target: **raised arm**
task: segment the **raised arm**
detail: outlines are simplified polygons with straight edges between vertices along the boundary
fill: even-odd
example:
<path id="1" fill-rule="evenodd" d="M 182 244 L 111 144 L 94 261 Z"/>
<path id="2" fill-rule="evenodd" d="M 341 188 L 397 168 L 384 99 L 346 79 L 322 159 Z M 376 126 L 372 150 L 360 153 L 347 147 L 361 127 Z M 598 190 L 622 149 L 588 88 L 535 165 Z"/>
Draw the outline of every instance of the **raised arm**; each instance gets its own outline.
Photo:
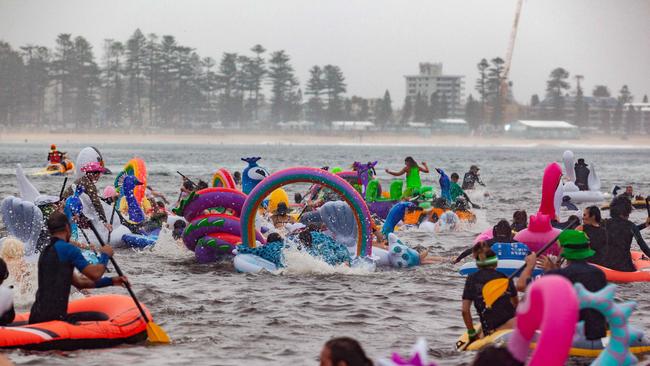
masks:
<path id="1" fill-rule="evenodd" d="M 385 172 L 391 175 L 395 176 L 399 176 L 403 175 L 407 172 L 407 168 L 405 167 L 404 167 L 398 172 L 393 172 L 388 169 L 385 169 Z"/>
<path id="2" fill-rule="evenodd" d="M 420 171 L 421 172 L 425 173 L 429 173 L 429 169 L 426 163 L 426 162 L 423 161 L 422 163 L 422 167 L 418 166 L 418 167 Z"/>

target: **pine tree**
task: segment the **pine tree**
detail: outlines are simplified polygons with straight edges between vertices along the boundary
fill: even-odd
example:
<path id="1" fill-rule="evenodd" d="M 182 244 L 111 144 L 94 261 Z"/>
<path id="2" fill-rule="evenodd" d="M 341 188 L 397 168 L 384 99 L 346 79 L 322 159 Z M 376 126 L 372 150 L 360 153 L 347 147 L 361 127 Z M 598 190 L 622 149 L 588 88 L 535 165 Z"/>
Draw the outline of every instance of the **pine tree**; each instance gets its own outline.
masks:
<path id="1" fill-rule="evenodd" d="M 291 114 L 291 105 L 290 101 L 295 98 L 296 89 L 298 85 L 298 81 L 295 76 L 293 67 L 290 64 L 290 58 L 283 49 L 272 53 L 269 62 L 269 69 L 268 78 L 271 85 L 271 121 L 278 122 L 283 120 L 287 121 Z"/>
<path id="2" fill-rule="evenodd" d="M 108 38 L 105 42 L 103 69 L 102 73 L 103 79 L 102 85 L 104 90 L 102 99 L 103 105 L 103 118 L 111 125 L 116 125 L 122 121 L 124 113 L 124 99 L 123 92 L 124 87 L 122 79 L 123 71 L 123 58 L 125 50 L 124 44 L 120 43 Z"/>
<path id="3" fill-rule="evenodd" d="M 126 55 L 125 74 L 127 78 L 127 112 L 131 124 L 139 126 L 143 126 L 143 104 L 145 76 L 144 74 L 145 66 L 147 41 L 140 29 L 137 29 L 128 40 L 126 44 Z"/>
<path id="4" fill-rule="evenodd" d="M 24 65 L 19 53 L 11 47 L 8 43 L 0 41 L 0 124 L 7 126 L 12 126 L 16 125 L 19 119 L 20 109 L 20 96 L 23 92 L 24 84 Z"/>
<path id="5" fill-rule="evenodd" d="M 219 100 L 220 119 L 225 122 L 230 123 L 234 123 L 239 122 L 238 116 L 238 112 L 240 108 L 239 104 L 238 87 L 237 53 L 224 53 L 219 66 L 218 81 L 218 89 L 222 91 Z"/>
<path id="6" fill-rule="evenodd" d="M 563 95 L 565 90 L 567 90 L 571 87 L 567 81 L 570 73 L 563 68 L 559 67 L 551 71 L 550 78 L 547 82 L 547 97 L 553 98 L 554 118 L 558 120 L 563 120 L 565 116 L 564 115 L 565 100 Z"/>
<path id="7" fill-rule="evenodd" d="M 323 77 L 323 71 L 319 66 L 315 65 L 309 70 L 310 77 L 307 83 L 305 94 L 310 95 L 308 102 L 307 120 L 317 122 L 321 122 L 324 120 L 323 115 L 323 105 L 321 96 L 325 88 Z"/>
<path id="8" fill-rule="evenodd" d="M 63 125 L 73 121 L 72 107 L 73 101 L 73 71 L 75 62 L 74 57 L 74 45 L 71 34 L 59 34 L 56 40 L 56 44 L 52 69 L 53 74 L 52 77 L 56 86 L 56 113 L 59 124 Z"/>
<path id="9" fill-rule="evenodd" d="M 484 113 L 489 90 L 488 79 L 489 81 L 487 70 L 489 67 L 489 62 L 484 58 L 477 64 L 477 68 L 479 72 L 479 77 L 476 81 L 476 86 L 475 88 L 479 94 L 481 103 L 481 114 L 480 119 L 485 120 Z"/>
<path id="10" fill-rule="evenodd" d="M 498 57 L 491 60 L 492 65 L 488 70 L 488 89 L 491 100 L 492 100 L 491 105 L 492 110 L 491 121 L 494 126 L 501 126 L 503 123 L 503 116 L 504 98 L 501 87 L 504 82 L 508 82 L 504 78 L 504 60 Z"/>
<path id="11" fill-rule="evenodd" d="M 427 120 L 428 104 L 427 106 L 426 96 L 423 96 L 419 91 L 416 95 L 414 106 L 414 121 L 419 122 L 423 122 Z"/>
<path id="12" fill-rule="evenodd" d="M 404 100 L 404 104 L 402 108 L 400 121 L 403 125 L 407 124 L 410 120 L 412 116 L 413 112 L 413 104 L 410 97 L 406 96 Z"/>
<path id="13" fill-rule="evenodd" d="M 325 65 L 323 68 L 323 83 L 324 89 L 327 95 L 327 120 L 331 122 L 340 119 L 342 111 L 342 105 L 341 94 L 345 93 L 347 89 L 346 88 L 345 79 L 341 70 L 338 66 L 332 65 Z"/>
<path id="14" fill-rule="evenodd" d="M 21 55 L 24 63 L 25 73 L 25 102 L 22 103 L 25 109 L 25 117 L 30 121 L 42 125 L 45 121 L 45 102 L 46 92 L 50 82 L 49 70 L 51 54 L 47 47 L 32 45 L 21 47 L 22 52 Z"/>
<path id="15" fill-rule="evenodd" d="M 392 121 L 392 113 L 393 115 L 392 107 L 392 103 L 389 91 L 386 90 L 383 98 L 378 103 L 378 108 L 377 121 L 379 125 L 384 126 L 388 124 L 388 123 Z"/>
<path id="16" fill-rule="evenodd" d="M 264 58 L 262 56 L 266 50 L 266 49 L 259 44 L 257 44 L 250 50 L 257 54 L 251 67 L 252 85 L 254 88 L 254 104 L 253 117 L 255 120 L 259 120 L 258 112 L 260 103 L 262 83 L 267 72 Z"/>
<path id="17" fill-rule="evenodd" d="M 623 86 L 619 92 L 619 98 L 618 98 L 623 104 L 630 103 L 633 101 L 633 97 L 631 94 L 627 85 L 623 85 Z"/>

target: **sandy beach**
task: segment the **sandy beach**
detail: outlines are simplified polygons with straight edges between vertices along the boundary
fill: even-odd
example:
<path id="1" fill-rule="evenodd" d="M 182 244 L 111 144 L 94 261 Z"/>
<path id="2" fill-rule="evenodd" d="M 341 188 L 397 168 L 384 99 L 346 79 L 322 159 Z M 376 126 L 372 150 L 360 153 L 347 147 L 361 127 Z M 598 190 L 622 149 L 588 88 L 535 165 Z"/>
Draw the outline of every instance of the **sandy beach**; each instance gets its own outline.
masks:
<path id="1" fill-rule="evenodd" d="M 210 130 L 203 134 L 173 133 L 147 133 L 142 131 L 101 133 L 97 132 L 87 133 L 15 132 L 0 132 L 0 143 L 35 143 L 56 144 L 85 143 L 91 144 L 106 143 L 144 144 L 152 143 L 187 144 L 261 145 L 394 145 L 425 146 L 506 147 L 524 147 L 535 148 L 539 147 L 576 148 L 650 148 L 650 135 L 643 135 L 623 139 L 619 136 L 593 135 L 583 136 L 579 139 L 568 140 L 564 139 L 525 139 L 502 136 L 475 136 L 437 135 L 425 136 L 413 134 L 399 134 L 379 132 L 366 132 L 350 131 L 333 133 L 316 131 L 305 132 L 291 131 L 224 132 L 216 130 Z"/>

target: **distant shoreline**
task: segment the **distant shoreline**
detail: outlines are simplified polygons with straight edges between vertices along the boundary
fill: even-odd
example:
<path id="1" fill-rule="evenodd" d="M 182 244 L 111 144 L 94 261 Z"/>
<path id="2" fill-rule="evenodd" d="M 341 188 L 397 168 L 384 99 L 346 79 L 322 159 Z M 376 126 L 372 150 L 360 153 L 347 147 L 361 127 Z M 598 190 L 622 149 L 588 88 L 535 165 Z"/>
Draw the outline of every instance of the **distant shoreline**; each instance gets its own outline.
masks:
<path id="1" fill-rule="evenodd" d="M 241 132 L 230 132 L 224 133 L 217 130 L 210 130 L 203 134 L 144 133 L 135 131 L 131 133 L 108 132 L 104 133 L 94 132 L 86 134 L 72 133 L 0 132 L 0 143 L 10 143 L 14 144 L 31 143 L 57 144 L 78 143 L 99 144 L 97 143 L 156 144 L 258 145 L 344 145 L 375 146 L 379 145 L 392 146 L 501 147 L 534 148 L 546 147 L 555 148 L 635 148 L 650 149 L 650 135 L 632 137 L 624 140 L 617 136 L 593 135 L 574 140 L 532 139 L 523 139 L 501 136 L 474 136 L 440 135 L 423 136 L 414 134 L 401 134 L 377 132 L 372 133 L 353 131 L 333 133 L 315 131 L 311 132 L 289 131 L 277 131 L 273 132 L 259 131 L 247 133 Z"/>

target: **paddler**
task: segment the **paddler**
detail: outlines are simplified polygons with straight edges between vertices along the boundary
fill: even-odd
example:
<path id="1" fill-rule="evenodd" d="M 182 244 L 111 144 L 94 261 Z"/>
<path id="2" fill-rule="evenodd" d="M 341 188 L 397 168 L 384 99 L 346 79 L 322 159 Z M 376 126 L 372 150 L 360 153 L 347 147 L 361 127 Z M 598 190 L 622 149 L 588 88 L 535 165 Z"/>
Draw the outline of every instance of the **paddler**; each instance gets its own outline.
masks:
<path id="1" fill-rule="evenodd" d="M 561 256 L 567 260 L 567 265 L 561 268 L 558 263 L 553 262 L 549 257 L 544 256 L 540 257 L 539 265 L 544 269 L 544 274 L 553 274 L 562 276 L 574 283 L 580 283 L 588 290 L 592 292 L 599 291 L 607 285 L 607 281 L 604 272 L 586 261 L 596 253 L 591 247 L 588 236 L 582 231 L 566 229 L 557 237 L 561 247 Z M 583 308 L 580 312 L 580 320 L 585 321 L 584 332 L 587 340 L 598 340 L 606 336 L 606 322 L 604 316 L 596 310 Z M 533 271 L 538 262 L 536 254 L 532 253 L 526 257 L 526 266 L 517 281 L 517 290 L 524 291 L 532 276 Z"/>
<path id="2" fill-rule="evenodd" d="M 64 171 L 68 169 L 67 168 L 63 159 L 65 153 L 63 152 L 58 151 L 56 145 L 52 144 L 50 148 L 50 150 L 48 154 L 47 160 L 49 164 L 59 164 L 63 166 Z"/>
<path id="3" fill-rule="evenodd" d="M 418 164 L 411 156 L 407 156 L 404 161 L 405 165 L 400 171 L 396 172 L 390 171 L 389 169 L 385 169 L 385 172 L 391 175 L 396 176 L 401 176 L 406 174 L 406 189 L 404 192 L 402 197 L 405 198 L 411 197 L 419 193 L 422 185 L 420 176 L 420 172 L 429 173 L 429 169 L 426 162 L 421 162 L 422 166 L 418 165 Z"/>
<path id="4" fill-rule="evenodd" d="M 487 308 L 482 295 L 483 286 L 492 280 L 500 278 L 508 278 L 503 274 L 496 270 L 498 262 L 497 256 L 487 243 L 482 242 L 474 246 L 473 253 L 477 267 L 480 269 L 467 277 L 462 297 L 462 314 L 464 322 L 467 328 L 467 332 L 470 342 L 480 338 L 479 332 L 474 327 L 471 312 L 471 305 L 473 304 L 479 316 L 481 325 L 481 333 L 486 336 L 499 329 L 506 329 L 510 328 L 515 315 L 515 310 L 518 304 L 517 291 L 513 282 L 509 280 L 507 289 L 505 294 L 498 299 L 490 308 Z"/>
<path id="5" fill-rule="evenodd" d="M 71 233 L 71 226 L 65 214 L 58 212 L 54 212 L 47 221 L 47 226 L 51 236 L 50 243 L 41 250 L 38 262 L 38 289 L 36 293 L 36 299 L 31 309 L 29 324 L 58 320 L 72 320 L 67 317 L 67 311 L 71 285 L 73 285 L 79 289 L 90 288 L 97 288 L 109 286 L 120 286 L 128 281 L 126 277 L 101 277 L 106 270 L 106 266 L 113 253 L 112 247 L 107 245 L 100 248 L 101 252 L 98 264 L 90 264 L 84 257 L 79 248 L 70 243 Z M 73 273 L 75 268 L 85 276 Z"/>

